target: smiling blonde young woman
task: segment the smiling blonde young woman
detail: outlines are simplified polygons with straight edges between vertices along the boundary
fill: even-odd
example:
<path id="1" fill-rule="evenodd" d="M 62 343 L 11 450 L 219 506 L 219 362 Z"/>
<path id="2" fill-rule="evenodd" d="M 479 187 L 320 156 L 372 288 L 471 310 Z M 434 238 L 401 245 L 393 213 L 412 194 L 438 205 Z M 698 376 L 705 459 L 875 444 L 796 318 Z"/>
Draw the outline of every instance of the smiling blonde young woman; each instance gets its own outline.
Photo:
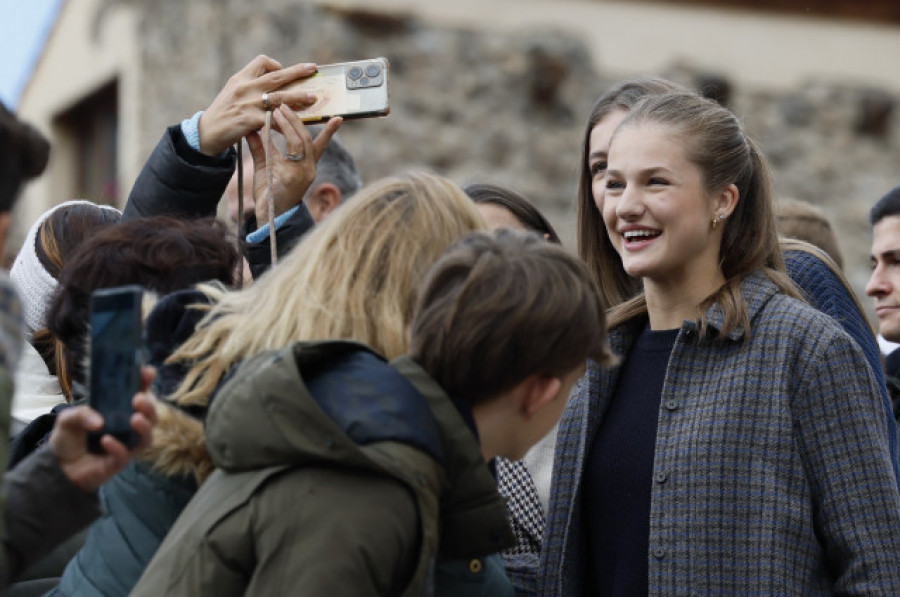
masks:
<path id="1" fill-rule="evenodd" d="M 605 169 L 592 169 L 606 240 L 596 253 L 598 268 L 621 271 L 637 280 L 643 291 L 610 311 L 610 342 L 622 363 L 607 370 L 590 364 L 585 378 L 575 390 L 561 422 L 537 589 L 541 595 L 773 594 L 900 594 L 900 500 L 880 390 L 861 349 L 832 319 L 804 303 L 784 270 L 775 224 L 768 169 L 759 151 L 729 111 L 691 93 L 671 93 L 645 98 L 630 110 L 612 134 Z"/>

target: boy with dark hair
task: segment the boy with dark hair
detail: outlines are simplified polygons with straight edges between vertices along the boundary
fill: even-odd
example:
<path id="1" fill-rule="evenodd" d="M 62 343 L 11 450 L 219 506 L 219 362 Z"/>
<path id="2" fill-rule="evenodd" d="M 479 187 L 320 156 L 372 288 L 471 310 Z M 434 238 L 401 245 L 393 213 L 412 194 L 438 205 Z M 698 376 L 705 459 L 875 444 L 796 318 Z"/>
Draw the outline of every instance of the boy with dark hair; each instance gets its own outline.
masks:
<path id="1" fill-rule="evenodd" d="M 299 593 L 313 595 L 408 595 L 437 594 L 512 595 L 512 589 L 495 554 L 512 542 L 505 506 L 486 463 L 496 455 L 518 458 L 556 423 L 588 357 L 606 366 L 614 359 L 607 349 L 604 304 L 586 266 L 564 250 L 529 233 L 503 230 L 493 233 L 474 233 L 457 242 L 431 269 L 423 284 L 412 328 L 410 355 L 388 363 L 362 345 L 345 341 L 303 342 L 247 360 L 215 396 L 207 421 L 207 443 L 217 470 L 204 484 L 174 526 L 131 595 L 226 595 Z"/>

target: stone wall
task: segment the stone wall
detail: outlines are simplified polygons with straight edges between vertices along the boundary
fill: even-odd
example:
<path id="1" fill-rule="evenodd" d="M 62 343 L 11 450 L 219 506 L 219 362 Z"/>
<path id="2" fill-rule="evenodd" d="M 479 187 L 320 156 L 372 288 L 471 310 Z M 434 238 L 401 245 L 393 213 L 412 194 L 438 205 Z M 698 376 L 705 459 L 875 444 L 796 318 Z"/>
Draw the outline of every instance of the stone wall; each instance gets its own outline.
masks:
<path id="1" fill-rule="evenodd" d="M 143 148 L 148 155 L 164 127 L 206 106 L 231 74 L 262 52 L 286 64 L 309 60 L 323 63 L 385 55 L 392 64 L 391 111 L 389 118 L 346 123 L 340 132 L 367 180 L 416 168 L 431 168 L 461 183 L 482 180 L 508 185 L 532 199 L 550 218 L 569 247 L 574 249 L 574 199 L 583 123 L 595 98 L 617 79 L 638 74 L 658 74 L 690 86 L 709 79 L 727 83 L 728 73 L 703 73 L 688 64 L 675 64 L 662 73 L 631 73 L 625 64 L 619 73 L 597 72 L 584 43 L 563 31 L 480 32 L 429 27 L 408 16 L 325 9 L 294 0 L 271 0 L 255 4 L 236 0 L 159 0 L 133 3 L 140 16 L 141 46 Z M 763 89 L 731 89 L 729 103 L 764 149 L 774 168 L 777 195 L 809 200 L 823 208 L 836 226 L 848 273 L 860 295 L 868 273 L 869 228 L 865 216 L 873 201 L 900 182 L 900 123 L 891 94 L 841 81 L 811 81 L 791 93 L 778 95 Z"/>

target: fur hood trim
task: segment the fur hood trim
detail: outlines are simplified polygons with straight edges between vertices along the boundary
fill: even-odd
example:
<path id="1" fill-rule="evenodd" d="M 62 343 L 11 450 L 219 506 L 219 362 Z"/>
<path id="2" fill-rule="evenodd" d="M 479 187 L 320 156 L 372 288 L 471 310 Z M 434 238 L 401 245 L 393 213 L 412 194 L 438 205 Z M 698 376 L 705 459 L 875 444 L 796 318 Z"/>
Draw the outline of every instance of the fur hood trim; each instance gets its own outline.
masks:
<path id="1" fill-rule="evenodd" d="M 157 472 L 169 476 L 193 475 L 199 486 L 214 469 L 207 449 L 203 417 L 206 404 L 201 405 L 199 416 L 194 416 L 166 399 L 156 397 L 157 423 L 154 428 L 151 444 L 138 459 L 151 465 Z M 196 290 L 191 289 L 174 293 L 158 298 L 152 296 L 150 301 L 145 300 L 144 308 L 150 363 L 157 367 L 157 378 L 153 385 L 156 392 L 168 393 L 174 389 L 184 372 L 164 361 L 193 331 L 196 324 L 205 312 L 204 308 L 196 308 L 204 303 L 204 295 Z"/>
<path id="2" fill-rule="evenodd" d="M 202 421 L 193 417 L 170 403 L 156 398 L 155 403 L 158 421 L 153 430 L 151 445 L 138 457 L 141 461 L 149 463 L 158 472 L 167 476 L 183 476 L 192 475 L 199 485 L 209 476 L 214 468 L 207 450 L 204 426 Z"/>

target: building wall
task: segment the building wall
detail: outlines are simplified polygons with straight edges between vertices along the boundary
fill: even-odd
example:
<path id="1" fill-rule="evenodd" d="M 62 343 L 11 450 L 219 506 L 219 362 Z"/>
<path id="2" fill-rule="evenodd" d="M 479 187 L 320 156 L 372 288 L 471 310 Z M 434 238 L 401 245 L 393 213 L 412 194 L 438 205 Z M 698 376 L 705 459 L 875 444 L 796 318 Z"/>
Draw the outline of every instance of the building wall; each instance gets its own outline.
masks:
<path id="1" fill-rule="evenodd" d="M 809 7 L 804 15 L 714 6 L 714 0 L 698 5 L 682 1 L 659 3 L 640 1 L 576 0 L 366 0 L 366 9 L 403 12 L 421 17 L 433 26 L 474 27 L 488 31 L 560 29 L 584 41 L 599 70 L 629 76 L 636 72 L 660 72 L 676 61 L 685 61 L 704 69 L 726 72 L 737 84 L 785 92 L 816 78 L 839 82 L 880 86 L 900 93 L 900 71 L 892 67 L 893 57 L 900 56 L 900 28 L 896 21 L 881 22 L 832 18 L 816 12 L 817 2 L 802 2 Z M 356 0 L 322 0 L 320 5 L 349 8 L 363 5 Z"/>
<path id="2" fill-rule="evenodd" d="M 128 6 L 112 4 L 103 0 L 68 0 L 62 3 L 59 15 L 36 67 L 21 97 L 17 111 L 21 118 L 35 125 L 51 140 L 52 148 L 50 163 L 45 174 L 27 187 L 17 206 L 12 242 L 20 242 L 31 223 L 51 206 L 71 198 L 77 191 L 72 186 L 76 165 L 74 140 L 54 125 L 54 119 L 109 82 L 117 79 L 119 84 L 119 171 L 122 184 L 129 189 L 145 157 L 137 154 L 137 112 L 140 76 L 136 40 L 135 13 Z"/>
<path id="3" fill-rule="evenodd" d="M 616 79 L 641 74 L 663 75 L 689 86 L 708 74 L 726 79 L 733 89 L 731 104 L 773 162 L 777 195 L 809 200 L 821 206 L 837 228 L 849 276 L 860 295 L 867 277 L 869 233 L 865 215 L 872 202 L 898 183 L 897 165 L 900 161 L 900 121 L 895 107 L 876 132 L 862 126 L 876 105 L 895 106 L 900 90 L 900 70 L 888 68 L 890 56 L 900 56 L 900 26 L 644 3 L 531 0 L 469 0 L 439 1 L 369 0 L 363 10 L 341 0 L 316 3 L 276 0 L 250 5 L 239 1 L 197 0 L 186 6 L 176 0 L 164 0 L 142 5 L 147 30 L 165 32 L 144 44 L 142 67 L 155 84 L 145 92 L 142 121 L 156 131 L 207 103 L 228 76 L 261 51 L 288 63 L 311 60 L 322 63 L 378 55 L 388 56 L 393 64 L 392 113 L 386 120 L 345 123 L 342 134 L 367 179 L 413 168 L 432 168 L 462 183 L 485 179 L 511 186 L 531 198 L 546 211 L 570 248 L 575 248 L 574 197 L 583 122 L 594 99 Z M 183 54 L 196 57 L 190 86 L 185 86 Z M 198 36 L 190 22 L 211 33 L 212 42 Z M 155 141 L 155 135 L 144 138 L 146 152 Z"/>
<path id="4" fill-rule="evenodd" d="M 392 115 L 384 120 L 346 122 L 341 133 L 367 180 L 416 168 L 434 169 L 462 183 L 484 180 L 508 185 L 527 195 L 547 213 L 570 249 L 575 247 L 573 202 L 583 123 L 595 98 L 617 79 L 642 74 L 662 75 L 689 86 L 710 75 L 731 84 L 731 105 L 773 162 L 777 195 L 805 199 L 820 205 L 836 226 L 849 277 L 860 295 L 868 273 L 868 207 L 885 192 L 900 182 L 900 119 L 896 105 L 900 92 L 900 71 L 891 64 L 900 53 L 900 25 L 795 15 L 646 2 L 551 0 L 324 0 L 269 0 L 252 3 L 241 0 L 155 0 L 151 2 L 68 0 L 47 52 L 21 102 L 23 115 L 44 118 L 75 96 L 119 73 L 122 83 L 122 183 L 127 187 L 166 127 L 206 106 L 230 76 L 260 52 L 289 63 L 311 60 L 321 63 L 383 55 L 392 62 Z M 90 37 L 87 16 L 105 6 L 99 36 Z M 57 189 L 44 202 L 63 198 Z"/>

